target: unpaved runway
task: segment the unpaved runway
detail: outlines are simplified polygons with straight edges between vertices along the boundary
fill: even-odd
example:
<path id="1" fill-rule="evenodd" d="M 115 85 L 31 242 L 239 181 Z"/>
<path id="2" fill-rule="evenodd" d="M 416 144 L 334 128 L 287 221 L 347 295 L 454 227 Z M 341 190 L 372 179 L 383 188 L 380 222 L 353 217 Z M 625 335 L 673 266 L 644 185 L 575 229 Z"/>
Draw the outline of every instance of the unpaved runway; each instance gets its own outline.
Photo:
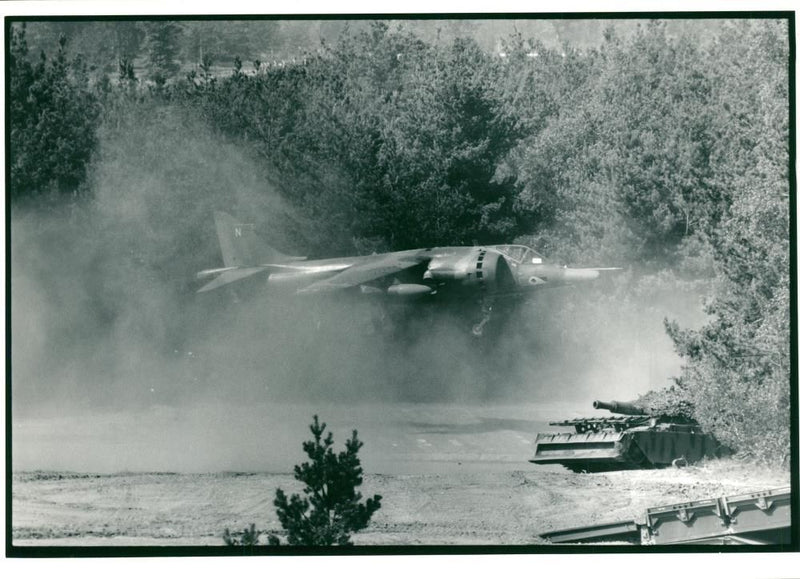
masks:
<path id="1" fill-rule="evenodd" d="M 744 467 L 728 462 L 705 467 L 597 474 L 577 474 L 529 468 L 480 472 L 453 470 L 447 474 L 367 475 L 362 488 L 364 495 L 382 494 L 384 503 L 368 529 L 352 537 L 356 545 L 469 545 L 540 544 L 537 534 L 554 529 L 639 517 L 646 507 L 788 485 L 788 476 Z M 289 474 L 132 474 L 88 476 L 28 473 L 14 475 L 13 522 L 14 545 L 221 545 L 224 527 L 240 530 L 254 522 L 261 531 L 276 532 L 281 530 L 272 505 L 276 487 L 298 493 L 301 487 Z"/>
<path id="2" fill-rule="evenodd" d="M 81 422 L 69 418 L 23 421 L 15 425 L 14 460 L 12 519 L 14 545 L 220 545 L 224 528 L 241 529 L 253 522 L 261 531 L 276 532 L 281 529 L 272 505 L 276 487 L 298 493 L 301 487 L 290 474 L 292 466 L 305 458 L 299 446 L 309 435 L 310 406 L 275 406 L 240 409 L 204 407 L 188 411 L 161 409 L 143 411 L 137 420 L 109 415 Z M 789 481 L 788 473 L 723 460 L 692 468 L 576 475 L 556 466 L 544 467 L 528 463 L 536 431 L 547 428 L 545 420 L 573 417 L 555 407 L 509 406 L 407 405 L 330 406 L 318 412 L 334 433 L 338 449 L 354 427 L 363 441 L 364 495 L 382 494 L 384 503 L 368 529 L 352 537 L 357 545 L 473 545 L 538 544 L 538 534 L 553 529 L 640 517 L 646 507 L 785 486 Z M 74 474 L 80 471 L 102 473 L 94 475 Z M 64 468 L 73 474 L 55 473 Z"/>
<path id="3" fill-rule="evenodd" d="M 505 463 L 504 471 L 524 467 L 531 454 L 536 432 L 546 429 L 548 420 L 567 417 L 564 409 L 541 404 L 511 405 L 415 404 L 312 404 L 265 403 L 254 405 L 203 404 L 178 407 L 158 406 L 124 413 L 96 412 L 85 415 L 34 416 L 13 421 L 13 463 L 15 471 L 48 470 L 109 473 L 124 472 L 219 472 L 224 471 L 291 472 L 293 465 L 305 458 L 300 444 L 311 436 L 308 427 L 315 413 L 327 424 L 339 448 L 355 428 L 364 444 L 360 454 L 365 472 L 383 474 L 443 473 L 450 469 L 483 471 L 498 469 L 496 463 Z"/>

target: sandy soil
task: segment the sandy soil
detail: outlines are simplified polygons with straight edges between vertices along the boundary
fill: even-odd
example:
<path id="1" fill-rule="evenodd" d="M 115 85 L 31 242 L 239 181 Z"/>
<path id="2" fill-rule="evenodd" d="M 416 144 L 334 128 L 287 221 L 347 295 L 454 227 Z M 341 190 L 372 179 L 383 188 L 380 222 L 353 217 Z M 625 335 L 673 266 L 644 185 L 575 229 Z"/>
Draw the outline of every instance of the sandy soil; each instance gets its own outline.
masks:
<path id="1" fill-rule="evenodd" d="M 363 495 L 382 494 L 383 504 L 369 528 L 353 537 L 355 545 L 502 545 L 543 543 L 537 534 L 561 528 L 640 517 L 646 507 L 730 494 L 751 492 L 790 484 L 788 473 L 744 465 L 727 459 L 687 468 L 593 474 L 574 474 L 562 469 L 501 463 L 483 464 L 483 468 L 448 469 L 445 473 L 365 475 Z M 227 527 L 236 530 L 255 522 L 257 529 L 275 533 L 281 529 L 271 503 L 276 487 L 297 493 L 301 486 L 288 474 L 253 473 L 187 474 L 154 473 L 142 474 L 90 475 L 47 472 L 16 473 L 13 478 L 13 545 L 121 546 L 126 545 L 222 545 L 221 532 Z"/>
<path id="2" fill-rule="evenodd" d="M 12 528 L 14 545 L 221 545 L 224 528 L 240 531 L 253 522 L 260 531 L 275 532 L 281 530 L 272 503 L 277 488 L 300 493 L 301 485 L 291 477 L 292 466 L 306 459 L 300 443 L 308 438 L 309 416 L 318 411 L 334 433 L 337 450 L 354 427 L 364 444 L 360 454 L 365 473 L 362 495 L 382 494 L 382 506 L 367 529 L 352 538 L 357 545 L 512 545 L 541 543 L 538 534 L 552 530 L 641 517 L 646 507 L 788 486 L 788 472 L 773 471 L 726 460 L 680 469 L 574 474 L 559 466 L 530 464 L 536 432 L 555 430 L 547 420 L 572 416 L 564 402 L 512 405 L 390 404 L 335 406 L 274 404 L 243 407 L 210 405 L 187 408 L 152 408 L 135 415 L 99 414 L 18 419 L 14 421 L 12 499 Z"/>

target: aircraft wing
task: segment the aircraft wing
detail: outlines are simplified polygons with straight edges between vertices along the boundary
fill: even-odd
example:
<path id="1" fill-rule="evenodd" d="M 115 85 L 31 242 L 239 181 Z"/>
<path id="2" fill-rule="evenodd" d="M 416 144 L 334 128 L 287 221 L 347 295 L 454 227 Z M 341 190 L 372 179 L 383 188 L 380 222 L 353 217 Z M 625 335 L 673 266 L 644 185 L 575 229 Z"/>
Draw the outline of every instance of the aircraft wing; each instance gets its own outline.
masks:
<path id="1" fill-rule="evenodd" d="M 326 279 L 313 283 L 297 291 L 301 294 L 335 291 L 353 287 L 408 269 L 426 262 L 430 258 L 423 256 L 401 256 L 397 254 L 390 254 L 385 256 L 377 257 L 373 260 L 368 260 L 352 266 Z"/>

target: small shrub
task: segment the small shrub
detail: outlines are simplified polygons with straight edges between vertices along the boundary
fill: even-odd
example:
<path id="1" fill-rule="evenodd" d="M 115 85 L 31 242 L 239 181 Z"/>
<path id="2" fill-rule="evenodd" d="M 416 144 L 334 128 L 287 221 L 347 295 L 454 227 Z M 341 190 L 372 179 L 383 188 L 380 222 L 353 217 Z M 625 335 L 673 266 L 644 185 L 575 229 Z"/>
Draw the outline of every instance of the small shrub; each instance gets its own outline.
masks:
<path id="1" fill-rule="evenodd" d="M 255 524 L 251 524 L 249 528 L 244 529 L 244 531 L 231 533 L 227 527 L 224 531 L 223 538 L 227 546 L 252 546 L 257 545 L 260 532 L 255 529 Z"/>
<path id="2" fill-rule="evenodd" d="M 320 423 L 316 414 L 310 427 L 314 440 L 303 442 L 303 449 L 311 460 L 294 467 L 295 478 L 305 484 L 304 497 L 294 494 L 289 497 L 279 487 L 274 502 L 280 522 L 287 534 L 286 541 L 291 545 L 321 546 L 338 545 L 351 545 L 350 534 L 365 528 L 369 523 L 372 516 L 380 507 L 381 495 L 375 495 L 362 503 L 362 494 L 355 489 L 362 484 L 362 472 L 358 452 L 363 444 L 357 437 L 357 431 L 353 431 L 352 438 L 345 442 L 345 451 L 335 454 L 333 450 L 333 435 L 329 432 L 323 439 L 326 423 Z M 280 542 L 276 536 L 270 534 L 269 543 L 277 546 Z"/>

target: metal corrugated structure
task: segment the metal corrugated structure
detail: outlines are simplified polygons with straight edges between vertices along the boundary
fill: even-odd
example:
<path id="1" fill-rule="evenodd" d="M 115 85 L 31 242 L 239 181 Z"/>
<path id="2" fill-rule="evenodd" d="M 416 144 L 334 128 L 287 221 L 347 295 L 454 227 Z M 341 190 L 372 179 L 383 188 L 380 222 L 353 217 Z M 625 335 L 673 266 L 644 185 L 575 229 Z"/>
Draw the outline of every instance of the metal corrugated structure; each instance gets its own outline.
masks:
<path id="1" fill-rule="evenodd" d="M 623 541 L 634 544 L 650 545 L 705 544 L 715 545 L 726 544 L 770 545 L 791 543 L 791 492 L 789 486 L 745 494 L 719 497 L 650 508 L 646 509 L 643 521 L 627 520 L 553 531 L 541 534 L 541 538 L 560 544 L 579 543 L 599 543 L 613 541 Z"/>
<path id="2" fill-rule="evenodd" d="M 717 544 L 729 542 L 753 544 L 771 544 L 788 535 L 791 525 L 790 487 L 724 497 L 646 509 L 644 524 L 641 528 L 641 544 L 713 543 Z"/>

